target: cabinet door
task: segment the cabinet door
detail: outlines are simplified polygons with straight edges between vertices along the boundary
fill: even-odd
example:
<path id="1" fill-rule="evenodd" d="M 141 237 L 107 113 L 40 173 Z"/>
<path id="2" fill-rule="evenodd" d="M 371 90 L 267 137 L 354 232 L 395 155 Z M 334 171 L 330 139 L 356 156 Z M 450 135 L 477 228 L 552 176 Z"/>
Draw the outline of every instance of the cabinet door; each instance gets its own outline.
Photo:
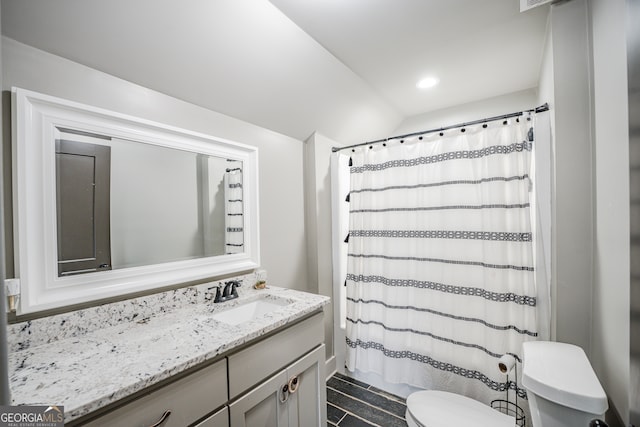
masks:
<path id="1" fill-rule="evenodd" d="M 300 357 L 321 344 L 324 338 L 323 321 L 323 314 L 319 313 L 313 316 L 293 325 L 280 332 L 229 356 L 229 398 L 233 399 L 248 390 L 253 386 L 293 363 Z"/>
<path id="2" fill-rule="evenodd" d="M 234 427 L 288 427 L 287 406 L 287 402 L 282 401 L 283 396 L 282 389 L 287 383 L 288 379 L 285 369 L 270 378 L 253 389 L 248 393 L 239 399 L 229 405 L 230 411 L 230 424 Z"/>
<path id="3" fill-rule="evenodd" d="M 290 394 L 287 401 L 289 421 L 288 427 L 317 427 L 326 425 L 326 398 L 325 375 L 325 346 L 323 345 L 292 364 L 287 369 L 287 374 L 290 383 L 297 379 L 297 384 L 292 384 L 293 387 L 297 387 L 296 391 Z"/>

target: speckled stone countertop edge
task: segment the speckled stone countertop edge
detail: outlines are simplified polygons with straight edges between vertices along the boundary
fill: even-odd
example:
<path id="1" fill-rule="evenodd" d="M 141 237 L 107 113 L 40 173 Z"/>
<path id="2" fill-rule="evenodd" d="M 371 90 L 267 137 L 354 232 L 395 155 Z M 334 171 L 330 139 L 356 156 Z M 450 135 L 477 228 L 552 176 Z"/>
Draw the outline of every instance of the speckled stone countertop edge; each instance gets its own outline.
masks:
<path id="1" fill-rule="evenodd" d="M 38 345 L 29 345 L 22 349 L 16 348 L 9 354 L 9 372 L 12 404 L 63 405 L 65 409 L 65 423 L 77 419 L 172 377 L 230 352 L 234 349 L 321 309 L 330 301 L 329 297 L 273 286 L 263 290 L 256 290 L 245 286 L 240 292 L 240 298 L 219 304 L 203 301 L 181 303 L 150 316 L 145 316 L 143 321 L 128 318 L 120 323 L 104 319 L 106 327 L 68 336 L 58 340 L 46 340 Z M 289 300 L 289 304 L 257 319 L 234 326 L 223 324 L 211 318 L 213 314 L 261 297 Z"/>

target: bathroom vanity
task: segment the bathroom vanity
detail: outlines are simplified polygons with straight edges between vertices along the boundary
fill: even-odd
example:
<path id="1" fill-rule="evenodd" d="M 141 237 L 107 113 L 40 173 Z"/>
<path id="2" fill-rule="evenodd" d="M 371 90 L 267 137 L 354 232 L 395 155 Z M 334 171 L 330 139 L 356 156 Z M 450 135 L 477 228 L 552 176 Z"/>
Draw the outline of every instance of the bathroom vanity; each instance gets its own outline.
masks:
<path id="1" fill-rule="evenodd" d="M 259 291 L 243 286 L 238 299 L 217 304 L 209 300 L 210 284 L 197 286 L 12 325 L 10 329 L 10 344 L 14 347 L 10 357 L 10 378 L 13 404 L 64 405 L 65 425 L 114 426 L 199 426 L 203 427 L 286 426 L 326 426 L 325 355 L 322 307 L 330 301 L 327 297 L 274 287 Z M 253 306 L 252 314 L 244 309 Z"/>
<path id="2" fill-rule="evenodd" d="M 325 352 L 323 343 L 322 314 L 316 314 L 283 330 L 277 330 L 274 334 L 180 378 L 144 395 L 140 398 L 109 411 L 85 425 L 92 426 L 111 426 L 115 425 L 150 426 L 165 418 L 163 426 L 185 426 L 194 424 L 201 427 L 216 427 L 264 425 L 275 426 L 313 426 L 327 424 L 320 402 L 326 402 L 324 382 L 324 360 Z"/>
<path id="3" fill-rule="evenodd" d="M 12 88 L 14 193 L 17 223 L 15 239 L 16 277 L 10 300 L 18 318 L 41 316 L 44 312 L 121 299 L 125 300 L 13 324 L 8 329 L 10 391 L 13 405 L 64 406 L 65 425 L 118 426 L 321 426 L 326 424 L 325 355 L 322 310 L 329 298 L 283 288 L 253 289 L 254 274 L 234 278 L 244 284 L 238 294 L 231 282 L 211 282 L 163 292 L 168 288 L 252 270 L 260 266 L 258 216 L 258 149 L 252 146 L 18 88 Z M 154 291 L 159 293 L 132 299 L 126 297 Z"/>

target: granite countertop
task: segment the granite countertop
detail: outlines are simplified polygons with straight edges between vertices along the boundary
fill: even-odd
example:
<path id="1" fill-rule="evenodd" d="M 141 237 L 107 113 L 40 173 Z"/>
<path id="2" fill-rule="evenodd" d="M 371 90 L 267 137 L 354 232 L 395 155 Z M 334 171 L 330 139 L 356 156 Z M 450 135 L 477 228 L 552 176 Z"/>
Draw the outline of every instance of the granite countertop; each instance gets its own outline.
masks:
<path id="1" fill-rule="evenodd" d="M 13 405 L 64 405 L 65 422 L 71 421 L 225 353 L 234 348 L 318 310 L 329 302 L 328 297 L 271 286 L 263 290 L 255 290 L 247 285 L 239 289 L 240 297 L 234 300 L 215 304 L 204 299 L 205 284 L 159 297 L 164 303 L 139 297 L 133 307 L 129 301 L 96 314 L 95 310 L 52 317 L 40 322 L 34 321 L 13 325 L 9 328 L 9 378 Z M 235 326 L 219 322 L 212 318 L 212 314 L 258 298 L 285 300 L 290 303 L 258 318 Z M 111 313 L 110 317 L 99 318 L 106 312 Z"/>

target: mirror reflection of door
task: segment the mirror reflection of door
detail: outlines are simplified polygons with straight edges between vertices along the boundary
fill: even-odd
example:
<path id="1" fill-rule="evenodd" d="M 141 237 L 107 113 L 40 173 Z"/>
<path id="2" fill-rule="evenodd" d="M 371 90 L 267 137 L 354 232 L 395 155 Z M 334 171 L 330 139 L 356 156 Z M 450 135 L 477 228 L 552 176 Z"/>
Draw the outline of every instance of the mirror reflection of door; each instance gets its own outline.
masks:
<path id="1" fill-rule="evenodd" d="M 105 270 L 111 270 L 110 225 L 110 147 L 106 146 L 63 139 L 57 139 L 56 144 L 56 184 L 58 267 L 58 276 Z"/>

